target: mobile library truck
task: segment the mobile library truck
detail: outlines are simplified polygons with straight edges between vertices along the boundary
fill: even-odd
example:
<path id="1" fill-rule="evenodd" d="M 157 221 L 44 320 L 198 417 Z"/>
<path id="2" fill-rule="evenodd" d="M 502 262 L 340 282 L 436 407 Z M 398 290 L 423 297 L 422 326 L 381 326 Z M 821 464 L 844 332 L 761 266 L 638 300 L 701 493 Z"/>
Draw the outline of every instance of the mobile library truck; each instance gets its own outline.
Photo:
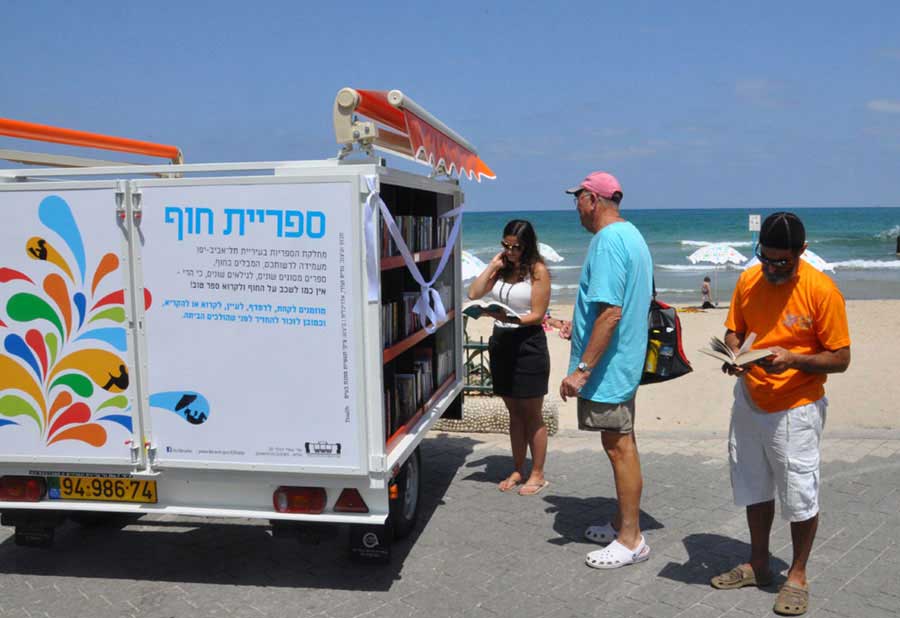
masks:
<path id="1" fill-rule="evenodd" d="M 166 164 L 138 165 L 0 149 L 0 158 L 42 166 L 0 170 L 0 509 L 3 525 L 14 526 L 18 545 L 48 545 L 64 520 L 84 521 L 124 515 L 160 514 L 267 519 L 279 536 L 305 533 L 321 524 L 350 524 L 351 549 L 362 558 L 385 558 L 392 538 L 408 534 L 416 521 L 421 485 L 420 441 L 439 416 L 461 414 L 462 376 L 460 233 L 463 196 L 455 176 L 494 177 L 469 143 L 399 91 L 344 90 L 338 91 L 332 115 L 340 154 L 329 160 L 207 164 L 185 164 L 178 148 L 0 118 L 0 135 L 167 158 Z M 380 148 L 430 165 L 428 177 L 389 168 L 372 151 Z"/>

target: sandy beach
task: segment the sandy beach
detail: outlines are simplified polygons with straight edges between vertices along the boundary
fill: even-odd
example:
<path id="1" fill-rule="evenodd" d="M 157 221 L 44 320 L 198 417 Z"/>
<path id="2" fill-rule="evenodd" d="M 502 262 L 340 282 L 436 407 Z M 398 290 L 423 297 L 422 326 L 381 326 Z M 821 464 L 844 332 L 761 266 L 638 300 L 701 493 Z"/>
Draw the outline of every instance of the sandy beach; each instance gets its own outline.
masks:
<path id="1" fill-rule="evenodd" d="M 900 301 L 892 300 L 847 301 L 852 347 L 852 361 L 847 373 L 829 376 L 826 386 L 829 407 L 827 421 L 828 428 L 847 434 L 856 431 L 867 434 L 880 430 L 888 431 L 900 429 L 897 406 L 900 401 L 900 346 L 891 338 L 900 331 Z M 640 387 L 637 394 L 636 430 L 643 431 L 727 432 L 734 379 L 721 373 L 717 361 L 696 351 L 714 335 L 723 336 L 727 308 L 718 308 L 704 311 L 680 311 L 685 352 L 695 369 L 692 373 L 670 382 Z M 569 342 L 560 338 L 555 330 L 547 334 L 551 360 L 550 397 L 558 399 L 558 386 L 568 370 Z M 558 401 L 560 431 L 577 430 L 575 400 Z M 489 337 L 492 326 L 492 320 L 469 320 L 467 330 L 470 337 Z M 571 316 L 572 305 L 551 304 L 551 315 L 561 318 Z"/>

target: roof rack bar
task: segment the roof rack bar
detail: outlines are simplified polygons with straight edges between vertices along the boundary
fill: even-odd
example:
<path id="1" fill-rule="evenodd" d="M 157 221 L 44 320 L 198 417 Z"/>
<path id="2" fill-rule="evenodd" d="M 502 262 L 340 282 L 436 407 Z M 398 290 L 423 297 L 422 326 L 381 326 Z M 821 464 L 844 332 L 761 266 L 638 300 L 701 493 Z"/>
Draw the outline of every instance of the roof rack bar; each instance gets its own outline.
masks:
<path id="1" fill-rule="evenodd" d="M 175 163 L 183 163 L 183 156 L 181 150 L 174 146 L 98 134 L 4 118 L 0 118 L 0 135 L 16 138 L 58 143 L 75 146 L 85 147 L 124 152 L 168 159 Z"/>
<path id="2" fill-rule="evenodd" d="M 70 167 L 75 168 L 121 166 L 122 162 L 104 160 L 63 155 L 55 155 L 7 149 L 0 149 L 0 159 L 22 164 L 59 167 Z"/>

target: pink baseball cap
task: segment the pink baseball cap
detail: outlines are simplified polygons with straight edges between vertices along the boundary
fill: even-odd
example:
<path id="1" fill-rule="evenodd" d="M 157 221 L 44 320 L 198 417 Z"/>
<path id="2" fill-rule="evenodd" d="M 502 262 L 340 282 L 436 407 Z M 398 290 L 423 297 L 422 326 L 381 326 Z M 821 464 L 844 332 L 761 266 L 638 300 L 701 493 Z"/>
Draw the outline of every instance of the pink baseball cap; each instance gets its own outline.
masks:
<path id="1" fill-rule="evenodd" d="M 596 171 L 591 173 L 577 186 L 566 190 L 566 193 L 575 194 L 583 190 L 588 190 L 606 199 L 611 199 L 616 192 L 623 193 L 620 183 L 612 174 L 601 171 Z"/>

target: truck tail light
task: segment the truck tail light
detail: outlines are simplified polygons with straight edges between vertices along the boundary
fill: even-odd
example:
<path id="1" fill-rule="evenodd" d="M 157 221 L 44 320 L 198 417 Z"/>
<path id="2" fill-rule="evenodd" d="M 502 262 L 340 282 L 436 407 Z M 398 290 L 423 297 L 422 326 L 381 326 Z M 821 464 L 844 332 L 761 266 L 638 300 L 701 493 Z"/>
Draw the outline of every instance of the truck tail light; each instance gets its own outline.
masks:
<path id="1" fill-rule="evenodd" d="M 19 476 L 4 476 L 0 478 L 0 500 L 7 501 L 34 502 L 40 501 L 46 494 L 46 483 L 44 479 L 39 477 Z"/>
<path id="2" fill-rule="evenodd" d="M 368 513 L 369 509 L 357 489 L 351 488 L 345 488 L 340 495 L 335 505 L 334 511 L 339 512 L 362 513 Z"/>
<path id="3" fill-rule="evenodd" d="M 323 487 L 297 487 L 281 486 L 273 493 L 273 504 L 276 511 L 282 513 L 294 513 L 317 514 L 323 512 L 326 502 L 326 493 Z"/>

